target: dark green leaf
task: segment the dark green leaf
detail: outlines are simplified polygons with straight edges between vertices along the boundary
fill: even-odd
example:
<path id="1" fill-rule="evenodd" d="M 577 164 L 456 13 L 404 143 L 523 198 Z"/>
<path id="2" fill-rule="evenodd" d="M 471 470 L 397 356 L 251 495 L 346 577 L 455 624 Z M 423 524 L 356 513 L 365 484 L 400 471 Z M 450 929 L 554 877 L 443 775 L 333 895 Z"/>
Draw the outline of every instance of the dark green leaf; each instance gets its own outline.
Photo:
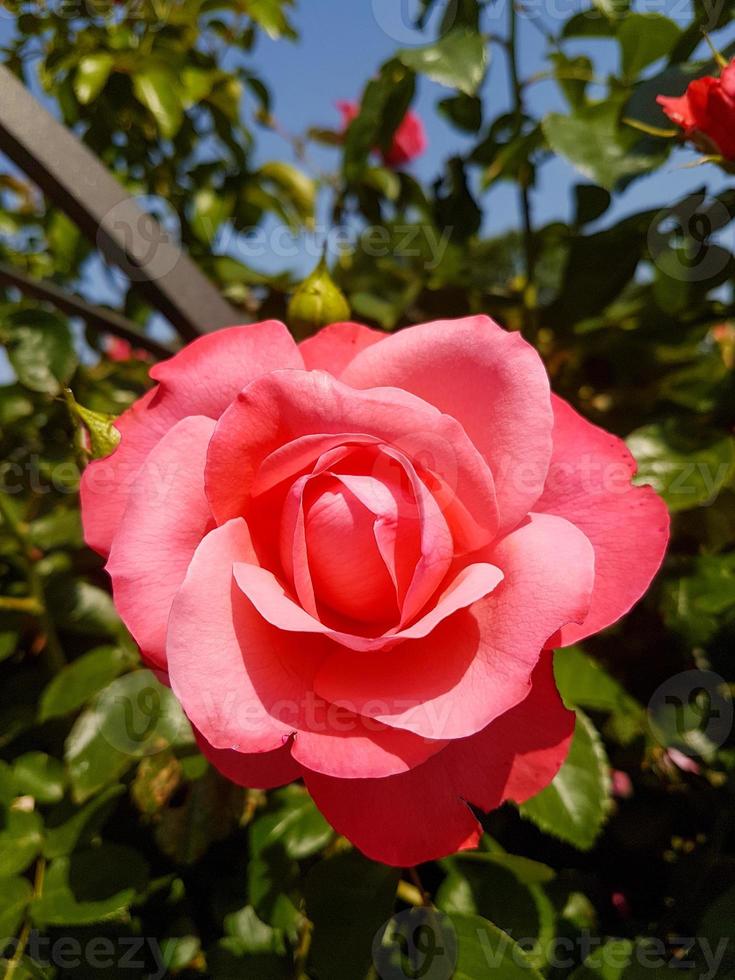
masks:
<path id="1" fill-rule="evenodd" d="M 131 655 L 117 647 L 107 645 L 94 648 L 60 670 L 52 679 L 43 692 L 39 705 L 39 720 L 43 722 L 51 718 L 63 716 L 79 709 L 93 696 L 109 684 L 126 669 L 131 665 Z"/>
<path id="2" fill-rule="evenodd" d="M 31 914 L 35 923 L 42 927 L 50 925 L 80 925 L 123 916 L 135 898 L 145 887 L 148 876 L 147 864 L 135 849 L 107 843 L 100 847 L 57 858 L 52 861 L 46 873 L 42 895 L 31 903 Z"/>
<path id="3" fill-rule="evenodd" d="M 629 80 L 635 80 L 641 71 L 653 62 L 665 56 L 675 44 L 680 34 L 680 29 L 672 20 L 658 13 L 628 13 L 620 23 L 617 34 L 621 49 L 621 65 L 623 77 Z"/>
<path id="4" fill-rule="evenodd" d="M 32 896 L 32 888 L 30 884 L 25 878 L 13 877 L 0 878 L 0 950 L 4 948 L 7 941 L 14 936 L 23 918 L 25 910 Z"/>
<path id="5" fill-rule="evenodd" d="M 310 962 L 321 980 L 343 980 L 347 977 L 363 977 L 371 963 L 372 946 L 377 930 L 391 916 L 399 873 L 394 869 L 368 861 L 355 851 L 334 856 L 315 865 L 307 877 L 305 885 L 306 911 L 315 928 L 311 945 Z"/>
<path id="6" fill-rule="evenodd" d="M 610 795 L 609 767 L 601 740 L 592 723 L 582 712 L 577 711 L 577 721 L 570 751 L 566 761 L 552 783 L 537 795 L 521 805 L 520 810 L 523 816 L 531 820 L 541 829 L 583 850 L 588 850 L 594 845 L 609 811 Z"/>
<path id="7" fill-rule="evenodd" d="M 41 850 L 43 839 L 43 831 L 41 818 L 37 812 L 4 807 L 0 811 L 0 878 L 13 875 L 25 870 Z"/>

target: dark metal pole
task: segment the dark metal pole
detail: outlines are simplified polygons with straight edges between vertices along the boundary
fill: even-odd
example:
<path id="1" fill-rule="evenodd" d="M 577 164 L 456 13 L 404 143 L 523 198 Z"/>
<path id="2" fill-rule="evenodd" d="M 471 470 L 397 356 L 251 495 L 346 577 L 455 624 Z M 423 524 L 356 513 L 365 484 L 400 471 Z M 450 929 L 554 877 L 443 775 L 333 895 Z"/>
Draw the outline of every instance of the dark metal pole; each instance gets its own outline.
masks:
<path id="1" fill-rule="evenodd" d="M 122 338 L 162 359 L 170 357 L 173 352 L 163 345 L 137 331 L 134 324 L 116 312 L 87 303 L 80 298 L 67 292 L 49 281 L 35 279 L 8 265 L 0 262 L 0 286 L 14 286 L 25 294 L 48 302 L 69 315 L 81 318 L 94 330 L 112 334 Z"/>
<path id="2" fill-rule="evenodd" d="M 73 220 L 109 261 L 119 266 L 139 288 L 151 304 L 167 318 L 183 338 L 190 339 L 202 333 L 237 323 L 242 318 L 224 299 L 191 259 L 183 253 L 153 217 L 145 214 L 94 154 L 43 108 L 10 70 L 0 64 L 0 150 L 13 160 L 45 194 Z"/>

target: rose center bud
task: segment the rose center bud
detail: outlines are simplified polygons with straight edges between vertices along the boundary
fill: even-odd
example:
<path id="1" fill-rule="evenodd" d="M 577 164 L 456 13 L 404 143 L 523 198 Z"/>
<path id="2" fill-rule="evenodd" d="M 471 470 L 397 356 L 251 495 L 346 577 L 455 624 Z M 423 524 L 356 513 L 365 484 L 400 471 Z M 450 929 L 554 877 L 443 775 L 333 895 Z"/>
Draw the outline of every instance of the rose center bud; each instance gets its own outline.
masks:
<path id="1" fill-rule="evenodd" d="M 395 584 L 389 565 L 391 561 L 390 544 L 397 530 L 396 502 L 389 489 L 370 477 L 345 477 L 343 481 L 333 475 L 315 481 L 305 495 L 305 533 L 308 561 L 316 599 L 344 617 L 374 623 L 394 623 L 399 615 Z"/>

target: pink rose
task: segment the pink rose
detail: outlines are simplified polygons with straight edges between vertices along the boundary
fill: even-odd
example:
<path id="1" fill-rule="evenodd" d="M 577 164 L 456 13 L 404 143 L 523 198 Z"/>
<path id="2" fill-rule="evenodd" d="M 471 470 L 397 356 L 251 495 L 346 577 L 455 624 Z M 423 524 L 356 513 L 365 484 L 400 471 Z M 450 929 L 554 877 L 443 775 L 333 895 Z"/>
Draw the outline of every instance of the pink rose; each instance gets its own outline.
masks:
<path id="1" fill-rule="evenodd" d="M 574 722 L 554 687 L 550 649 L 577 641 L 617 620 L 644 592 L 662 559 L 667 539 L 668 511 L 651 488 L 630 486 L 635 464 L 621 440 L 590 424 L 550 391 L 544 366 L 533 347 L 484 316 L 419 325 L 389 336 L 357 324 L 338 322 L 297 346 L 282 323 L 271 321 L 211 333 L 150 370 L 158 384 L 118 420 L 122 441 L 112 456 L 92 463 L 83 474 L 82 499 L 86 540 L 106 557 L 117 607 L 150 665 L 163 672 L 195 728 L 202 751 L 226 776 L 243 785 L 267 788 L 302 778 L 330 823 L 373 859 L 406 866 L 476 845 L 481 828 L 469 805 L 488 810 L 507 800 L 524 801 L 549 783 L 566 757 Z"/>
<path id="2" fill-rule="evenodd" d="M 385 152 L 376 148 L 376 152 L 380 152 L 384 164 L 389 167 L 399 167 L 405 165 L 425 152 L 427 145 L 427 139 L 423 123 L 418 115 L 409 110 L 406 114 L 396 130 L 389 150 Z M 359 113 L 359 107 L 356 103 L 345 101 L 338 101 L 336 105 L 342 116 L 344 130 Z"/>
<path id="3" fill-rule="evenodd" d="M 685 133 L 703 152 L 719 154 L 727 160 L 735 160 L 735 58 L 722 72 L 719 77 L 708 76 L 691 81 L 684 95 L 677 97 L 658 96 L 657 101 L 671 120 L 683 129 Z"/>

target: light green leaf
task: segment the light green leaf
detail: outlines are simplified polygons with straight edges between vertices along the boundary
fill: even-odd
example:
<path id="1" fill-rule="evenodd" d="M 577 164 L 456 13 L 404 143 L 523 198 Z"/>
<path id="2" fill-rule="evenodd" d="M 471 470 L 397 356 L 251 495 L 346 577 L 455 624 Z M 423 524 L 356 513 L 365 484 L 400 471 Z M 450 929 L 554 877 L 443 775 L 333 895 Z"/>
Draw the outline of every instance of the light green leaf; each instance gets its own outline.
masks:
<path id="1" fill-rule="evenodd" d="M 458 944 L 458 962 L 452 980 L 487 980 L 488 976 L 497 975 L 504 980 L 541 980 L 542 975 L 536 970 L 522 949 L 509 935 L 487 920 L 477 915 L 452 913 L 449 917 L 455 930 Z"/>
<path id="2" fill-rule="evenodd" d="M 469 96 L 475 95 L 484 78 L 488 61 L 487 46 L 482 36 L 473 31 L 459 28 L 451 31 L 434 43 L 424 47 L 404 49 L 398 52 L 397 56 L 404 65 L 414 71 L 425 75 L 441 85 L 456 89 Z"/>
<path id="3" fill-rule="evenodd" d="M 588 850 L 593 846 L 601 830 L 610 806 L 610 787 L 609 766 L 602 742 L 592 722 L 578 709 L 574 736 L 568 757 L 553 782 L 538 794 L 520 806 L 520 813 L 543 830 L 582 850 Z"/>
<path id="4" fill-rule="evenodd" d="M 183 121 L 184 116 L 178 81 L 174 73 L 159 67 L 150 67 L 133 75 L 133 88 L 136 98 L 151 112 L 163 137 L 171 139 L 177 134 Z"/>
<path id="5" fill-rule="evenodd" d="M 63 798 L 66 779 L 63 763 L 42 751 L 31 751 L 20 756 L 14 761 L 13 770 L 15 783 L 19 794 L 33 797 L 38 803 L 47 804 L 58 802 Z"/>
<path id="6" fill-rule="evenodd" d="M 98 52 L 82 57 L 78 64 L 74 79 L 73 88 L 78 100 L 81 104 L 86 105 L 95 100 L 106 84 L 114 65 L 114 57 L 108 52 Z"/>
<path id="7" fill-rule="evenodd" d="M 261 816 L 251 825 L 250 834 L 251 851 L 255 856 L 275 845 L 281 846 L 289 857 L 298 860 L 314 855 L 324 848 L 333 838 L 332 828 L 321 814 L 309 795 L 302 787 L 292 785 L 272 793 L 269 811 Z"/>
<path id="8" fill-rule="evenodd" d="M 234 204 L 234 197 L 209 187 L 204 187 L 197 191 L 193 199 L 193 211 L 191 219 L 192 232 L 205 244 L 212 244 L 219 227 L 231 216 Z"/>
<path id="9" fill-rule="evenodd" d="M 21 384 L 34 391 L 55 396 L 70 379 L 77 367 L 77 358 L 69 329 L 65 321 L 49 313 L 22 309 L 8 317 L 9 338 L 7 345 L 9 359 Z"/>
<path id="10" fill-rule="evenodd" d="M 552 151 L 566 158 L 583 174 L 604 188 L 613 189 L 618 182 L 649 171 L 662 161 L 666 148 L 647 144 L 635 130 L 622 124 L 620 120 L 620 104 L 613 100 L 579 108 L 573 115 L 550 114 L 543 120 L 542 129 Z"/>

